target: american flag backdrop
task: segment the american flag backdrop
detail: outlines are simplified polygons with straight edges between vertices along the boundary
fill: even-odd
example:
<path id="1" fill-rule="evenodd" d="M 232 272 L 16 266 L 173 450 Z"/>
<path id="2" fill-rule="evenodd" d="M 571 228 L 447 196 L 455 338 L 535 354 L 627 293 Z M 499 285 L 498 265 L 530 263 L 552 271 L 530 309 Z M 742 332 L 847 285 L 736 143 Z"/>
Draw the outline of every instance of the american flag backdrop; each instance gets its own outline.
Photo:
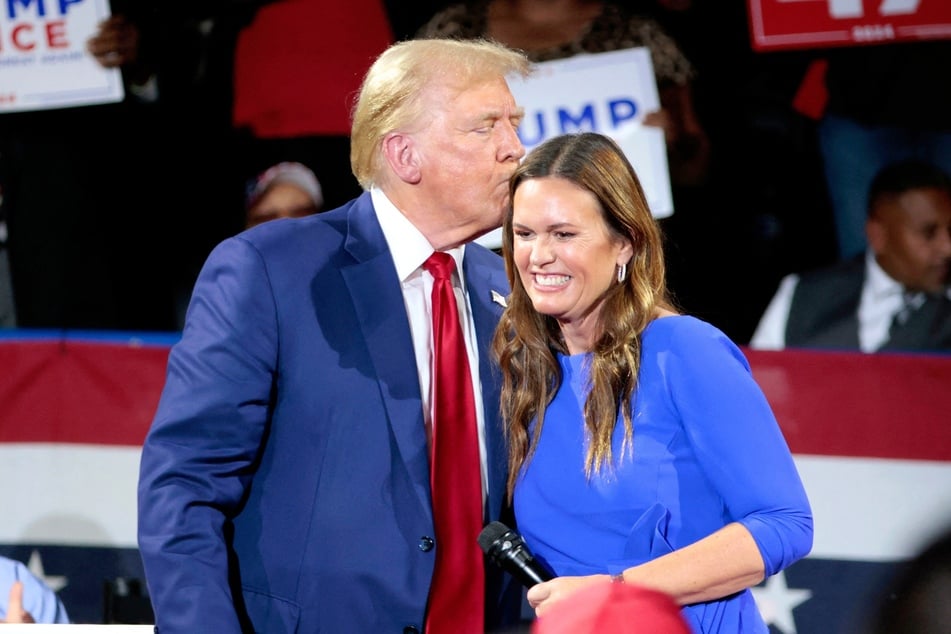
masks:
<path id="1" fill-rule="evenodd" d="M 775 634 L 858 634 L 897 564 L 914 555 L 951 522 L 951 358 L 947 356 L 745 350 L 756 377 L 773 406 L 806 485 L 815 516 L 815 543 L 811 555 L 754 589 L 758 605 Z M 0 335 L 0 478 L 0 554 L 23 561 L 57 591 L 75 623 L 103 623 L 103 583 L 114 578 L 143 579 L 142 567 L 136 548 L 136 488 L 140 447 L 155 409 L 163 382 L 168 349 L 178 337 L 173 335 L 85 332 L 55 333 L 18 331 Z"/>
<path id="2" fill-rule="evenodd" d="M 0 554 L 23 561 L 57 591 L 74 623 L 104 623 L 104 583 L 113 579 L 143 579 L 143 572 L 136 545 L 136 490 L 140 449 L 161 391 L 169 347 L 178 337 L 79 332 L 64 336 L 55 333 L 8 331 L 0 340 L 0 481 L 7 493 L 0 498 Z"/>

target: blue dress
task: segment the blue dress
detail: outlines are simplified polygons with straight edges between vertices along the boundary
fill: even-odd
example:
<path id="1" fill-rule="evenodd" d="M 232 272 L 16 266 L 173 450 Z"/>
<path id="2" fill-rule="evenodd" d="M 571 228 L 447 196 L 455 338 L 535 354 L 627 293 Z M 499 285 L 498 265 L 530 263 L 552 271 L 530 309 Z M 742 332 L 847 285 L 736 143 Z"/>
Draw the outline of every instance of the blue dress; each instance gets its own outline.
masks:
<path id="1" fill-rule="evenodd" d="M 616 573 L 686 546 L 735 521 L 749 529 L 763 557 L 767 577 L 805 556 L 811 548 L 813 524 L 808 500 L 787 445 L 763 393 L 753 379 L 745 356 L 720 330 L 691 316 L 674 316 L 654 320 L 644 332 L 639 380 L 633 410 L 633 458 L 629 452 L 619 464 L 624 427 L 618 417 L 613 440 L 614 467 L 587 480 L 584 471 L 586 443 L 582 419 L 589 354 L 558 355 L 564 382 L 547 410 L 539 444 L 516 484 L 514 501 L 517 525 L 531 551 L 559 576 Z M 682 611 L 696 633 L 768 632 L 748 589 L 724 599 L 685 606 Z"/>

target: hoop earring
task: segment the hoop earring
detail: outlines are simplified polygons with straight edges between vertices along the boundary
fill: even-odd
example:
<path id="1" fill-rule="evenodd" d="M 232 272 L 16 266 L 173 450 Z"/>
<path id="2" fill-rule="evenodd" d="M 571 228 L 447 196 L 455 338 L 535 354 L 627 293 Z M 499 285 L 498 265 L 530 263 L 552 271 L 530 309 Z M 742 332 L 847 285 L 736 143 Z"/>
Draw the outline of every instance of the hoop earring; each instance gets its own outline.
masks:
<path id="1" fill-rule="evenodd" d="M 627 268 L 627 264 L 625 263 L 618 266 L 617 279 L 619 283 L 623 283 L 626 277 Z"/>

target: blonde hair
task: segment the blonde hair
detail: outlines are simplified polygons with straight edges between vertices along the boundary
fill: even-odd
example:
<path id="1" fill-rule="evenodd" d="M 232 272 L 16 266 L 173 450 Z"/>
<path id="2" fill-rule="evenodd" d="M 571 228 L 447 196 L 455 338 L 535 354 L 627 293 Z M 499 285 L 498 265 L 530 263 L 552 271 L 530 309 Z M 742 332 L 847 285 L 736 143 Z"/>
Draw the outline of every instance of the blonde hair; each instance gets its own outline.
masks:
<path id="1" fill-rule="evenodd" d="M 426 88 L 438 82 L 463 90 L 468 86 L 490 78 L 510 75 L 527 76 L 532 68 L 525 54 L 488 40 L 420 39 L 399 42 L 382 53 L 369 69 L 364 79 L 352 113 L 351 146 L 351 168 L 361 186 L 366 190 L 378 183 L 382 166 L 381 145 L 385 135 L 415 122 L 425 112 L 426 104 L 422 97 Z"/>
<path id="2" fill-rule="evenodd" d="M 588 477 L 612 462 L 612 437 L 620 409 L 626 436 L 621 449 L 633 447 L 631 409 L 640 365 L 641 335 L 659 308 L 672 308 L 666 287 L 665 268 L 661 235 L 634 170 L 615 141 L 596 132 L 557 136 L 536 147 L 526 158 L 510 180 L 510 201 L 521 184 L 533 178 L 554 177 L 565 179 L 592 193 L 597 199 L 609 231 L 620 240 L 628 240 L 634 249 L 625 280 L 613 284 L 604 294 L 599 315 L 600 334 L 595 341 L 589 372 L 590 391 L 584 406 L 585 429 L 589 440 L 584 467 Z M 509 467 L 508 490 L 510 497 L 523 466 L 528 462 L 541 433 L 545 411 L 563 381 L 555 353 L 567 353 L 556 319 L 536 312 L 515 267 L 513 252 L 513 210 L 511 202 L 503 221 L 503 256 L 512 292 L 494 337 L 492 349 L 502 371 L 501 411 L 509 444 Z M 537 419 L 531 439 L 528 431 L 532 421 Z"/>

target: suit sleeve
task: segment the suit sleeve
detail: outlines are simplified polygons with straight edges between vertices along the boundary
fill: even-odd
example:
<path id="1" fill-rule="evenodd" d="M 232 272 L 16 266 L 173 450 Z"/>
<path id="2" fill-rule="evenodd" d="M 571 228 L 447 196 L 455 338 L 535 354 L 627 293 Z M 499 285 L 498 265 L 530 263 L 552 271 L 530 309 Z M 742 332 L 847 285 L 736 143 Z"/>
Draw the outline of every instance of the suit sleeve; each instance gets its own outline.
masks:
<path id="1" fill-rule="evenodd" d="M 711 326 L 703 324 L 700 328 L 686 330 L 674 339 L 667 369 L 674 400 L 703 471 L 721 496 L 727 517 L 742 524 L 750 531 L 762 555 L 767 576 L 774 574 L 808 554 L 812 547 L 813 523 L 810 505 L 791 453 L 765 396 L 754 379 L 744 355 L 727 337 Z"/>
<path id="2" fill-rule="evenodd" d="M 259 253 L 242 238 L 232 238 L 219 245 L 210 255 L 195 285 L 182 337 L 170 352 L 165 386 L 142 453 L 138 491 L 138 538 L 158 628 L 161 633 L 207 631 L 220 633 L 241 631 L 232 590 L 236 572 L 230 569 L 227 543 L 229 524 L 245 497 L 266 432 L 270 396 L 276 371 L 277 325 L 272 291 Z"/>

